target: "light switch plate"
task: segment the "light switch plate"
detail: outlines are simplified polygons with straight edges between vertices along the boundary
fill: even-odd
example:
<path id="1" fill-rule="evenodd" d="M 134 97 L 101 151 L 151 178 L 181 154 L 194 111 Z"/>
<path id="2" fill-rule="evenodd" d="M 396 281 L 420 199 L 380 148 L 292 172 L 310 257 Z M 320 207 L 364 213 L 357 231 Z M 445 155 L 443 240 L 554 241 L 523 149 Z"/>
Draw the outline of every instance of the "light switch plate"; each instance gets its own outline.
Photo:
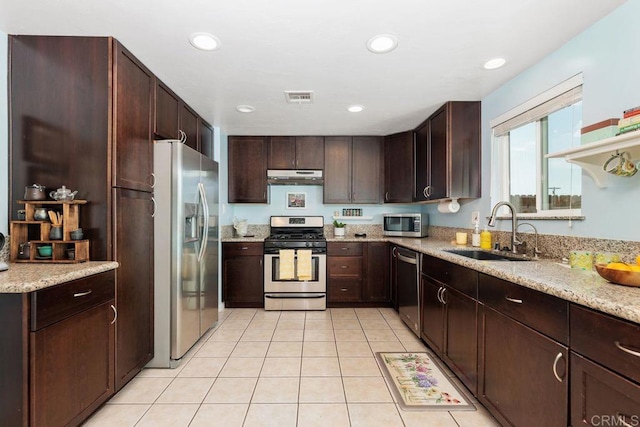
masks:
<path id="1" fill-rule="evenodd" d="M 472 224 L 474 225 L 478 224 L 479 226 L 479 211 L 473 211 L 472 214 Z"/>

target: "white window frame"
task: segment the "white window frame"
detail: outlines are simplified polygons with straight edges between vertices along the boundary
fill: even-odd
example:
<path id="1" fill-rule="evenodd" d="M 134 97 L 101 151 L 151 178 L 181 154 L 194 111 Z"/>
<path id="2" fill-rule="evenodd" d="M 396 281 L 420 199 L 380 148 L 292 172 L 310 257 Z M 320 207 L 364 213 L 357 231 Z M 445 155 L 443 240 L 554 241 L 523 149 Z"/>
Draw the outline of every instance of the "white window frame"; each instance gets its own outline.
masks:
<path id="1" fill-rule="evenodd" d="M 581 100 L 583 79 L 582 73 L 572 77 L 490 121 L 490 126 L 492 130 L 492 165 L 491 206 L 495 205 L 498 201 L 510 201 L 510 166 L 508 136 L 508 131 L 529 123 L 539 120 L 560 109 L 573 104 L 575 100 L 563 106 L 561 94 L 570 99 L 574 98 L 578 92 Z M 542 210 L 542 197 L 536 197 L 536 213 L 517 213 L 517 218 L 556 219 L 575 218 L 582 217 L 581 209 Z M 538 176 L 542 178 L 542 164 L 544 157 L 540 148 L 541 138 L 540 123 L 536 127 L 536 171 Z M 543 179 L 538 179 L 536 183 L 536 195 L 542 196 Z M 498 215 L 502 216 L 510 216 L 509 210 L 504 206 Z M 582 179 L 582 173 L 579 169 L 574 179 Z M 560 103 L 550 103 L 556 98 L 560 99 Z"/>

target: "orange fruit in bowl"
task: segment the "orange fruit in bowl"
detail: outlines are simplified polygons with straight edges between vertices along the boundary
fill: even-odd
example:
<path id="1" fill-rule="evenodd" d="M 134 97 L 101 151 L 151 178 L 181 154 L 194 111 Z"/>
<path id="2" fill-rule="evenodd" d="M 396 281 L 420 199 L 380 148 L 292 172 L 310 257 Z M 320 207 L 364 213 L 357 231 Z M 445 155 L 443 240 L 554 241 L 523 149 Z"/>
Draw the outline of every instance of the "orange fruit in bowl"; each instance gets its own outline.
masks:
<path id="1" fill-rule="evenodd" d="M 625 263 L 619 262 L 612 262 L 606 265 L 607 268 L 615 270 L 627 271 L 631 271 L 631 269 L 629 265 Z"/>

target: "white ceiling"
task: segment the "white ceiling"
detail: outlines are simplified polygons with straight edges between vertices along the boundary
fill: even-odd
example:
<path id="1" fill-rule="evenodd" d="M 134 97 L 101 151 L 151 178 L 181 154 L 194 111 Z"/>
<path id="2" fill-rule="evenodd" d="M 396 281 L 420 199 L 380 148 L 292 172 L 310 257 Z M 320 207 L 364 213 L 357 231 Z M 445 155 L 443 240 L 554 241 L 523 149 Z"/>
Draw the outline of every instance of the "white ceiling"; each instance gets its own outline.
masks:
<path id="1" fill-rule="evenodd" d="M 305 135 L 371 134 L 384 135 L 415 127 L 446 100 L 469 100 L 482 98 L 554 50 L 624 2 L 620 0 L 595 1 L 571 0 L 173 0 L 0 0 L 0 30 L 8 34 L 30 34 L 114 36 L 209 122 L 228 134 Z M 399 45 L 393 52 L 383 55 L 370 53 L 365 46 L 366 40 L 378 33 L 391 33 L 398 37 Z M 187 36 L 198 31 L 210 32 L 221 40 L 221 49 L 203 53 L 191 47 Z M 309 105 L 285 104 L 284 90 L 314 90 L 314 103 Z M 501 55 L 509 61 L 501 70 L 488 71 L 481 68 L 485 60 Z M 237 104 L 248 104 L 257 108 L 253 114 L 242 114 L 234 111 Z M 345 111 L 349 104 L 363 104 L 366 110 L 356 114 Z"/>

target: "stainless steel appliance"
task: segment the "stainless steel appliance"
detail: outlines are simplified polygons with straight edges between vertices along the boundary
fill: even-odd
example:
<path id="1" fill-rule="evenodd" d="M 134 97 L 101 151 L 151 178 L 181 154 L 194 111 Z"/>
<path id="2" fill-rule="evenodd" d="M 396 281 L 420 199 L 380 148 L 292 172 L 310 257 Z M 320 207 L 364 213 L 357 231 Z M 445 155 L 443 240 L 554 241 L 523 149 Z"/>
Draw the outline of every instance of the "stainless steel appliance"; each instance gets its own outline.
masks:
<path id="1" fill-rule="evenodd" d="M 154 172 L 155 176 L 154 195 L 156 206 L 154 217 L 154 323 L 155 354 L 147 367 L 176 367 L 184 355 L 218 319 L 218 164 L 177 140 L 157 141 L 154 145 Z"/>
<path id="2" fill-rule="evenodd" d="M 420 266 L 421 258 L 419 253 L 400 247 L 395 247 L 392 255 L 397 259 L 396 264 L 396 275 L 397 289 L 398 309 L 400 317 L 405 324 L 419 337 L 421 333 L 421 324 L 419 304 L 420 298 Z"/>
<path id="3" fill-rule="evenodd" d="M 323 185 L 323 170 L 267 170 L 267 183 L 273 185 Z"/>
<path id="4" fill-rule="evenodd" d="M 389 236 L 412 237 L 426 237 L 428 234 L 428 215 L 421 213 L 395 213 L 393 214 L 383 214 L 383 235 Z"/>
<path id="5" fill-rule="evenodd" d="M 264 288 L 265 310 L 326 310 L 326 240 L 323 233 L 324 221 L 323 216 L 272 216 L 270 220 L 270 236 L 264 240 Z M 292 269 L 293 274 L 284 279 L 281 273 L 283 258 L 282 250 L 296 250 L 292 264 L 286 267 Z M 309 274 L 308 278 L 302 279 L 299 274 L 302 269 L 299 250 L 311 250 Z"/>

